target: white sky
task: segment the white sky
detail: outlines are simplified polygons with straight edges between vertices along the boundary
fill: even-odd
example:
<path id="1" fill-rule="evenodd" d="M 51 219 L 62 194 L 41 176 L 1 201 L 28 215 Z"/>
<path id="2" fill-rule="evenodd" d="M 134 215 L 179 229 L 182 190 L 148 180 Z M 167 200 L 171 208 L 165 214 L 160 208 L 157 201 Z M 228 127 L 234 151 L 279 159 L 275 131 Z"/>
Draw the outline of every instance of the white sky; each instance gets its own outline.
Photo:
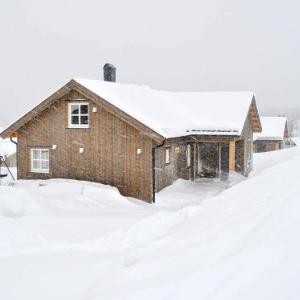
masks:
<path id="1" fill-rule="evenodd" d="M 159 89 L 179 91 L 255 91 L 260 111 L 281 113 L 300 112 L 299 92 L 300 88 L 300 0 L 272 1 L 253 0 L 249 1 L 233 0 L 187 0 L 183 1 L 167 0 L 153 0 L 149 1 L 137 0 L 116 1 L 88 0 L 84 1 L 58 0 L 47 1 L 27 0 L 12 0 L 1 3 L 0 20 L 1 45 L 0 50 L 0 125 L 5 126 L 26 109 L 43 100 L 50 93 L 73 77 L 102 79 L 102 65 L 108 61 L 117 66 L 117 80 L 121 82 L 143 84 Z"/>

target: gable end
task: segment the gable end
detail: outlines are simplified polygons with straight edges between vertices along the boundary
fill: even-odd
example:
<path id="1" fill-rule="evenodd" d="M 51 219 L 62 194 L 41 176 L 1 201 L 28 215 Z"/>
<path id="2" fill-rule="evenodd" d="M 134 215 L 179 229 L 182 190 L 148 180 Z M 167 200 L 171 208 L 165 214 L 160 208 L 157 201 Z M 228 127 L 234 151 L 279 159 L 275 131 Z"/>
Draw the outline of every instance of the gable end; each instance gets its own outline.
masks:
<path id="1" fill-rule="evenodd" d="M 137 120 L 127 114 L 121 110 L 114 106 L 104 99 L 95 94 L 72 79 L 71 81 L 50 96 L 33 109 L 27 113 L 6 129 L 0 134 L 1 138 L 17 137 L 17 131 L 26 124 L 30 121 L 35 118 L 54 103 L 73 90 L 84 96 L 88 100 L 98 105 L 102 104 L 105 109 L 112 114 L 117 117 L 121 120 L 130 125 L 159 144 L 165 139 L 165 138 Z"/>

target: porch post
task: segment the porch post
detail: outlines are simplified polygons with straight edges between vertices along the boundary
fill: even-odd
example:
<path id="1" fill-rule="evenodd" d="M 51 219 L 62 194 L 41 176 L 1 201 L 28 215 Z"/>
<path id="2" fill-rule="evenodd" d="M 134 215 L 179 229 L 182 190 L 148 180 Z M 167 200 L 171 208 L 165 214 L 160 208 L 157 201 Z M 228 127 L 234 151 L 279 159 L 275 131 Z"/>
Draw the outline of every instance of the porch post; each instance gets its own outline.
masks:
<path id="1" fill-rule="evenodd" d="M 194 181 L 195 179 L 195 166 L 196 168 L 195 161 L 195 151 L 196 153 L 195 143 L 191 143 L 190 145 L 191 149 L 190 160 L 191 158 L 190 167 L 190 180 Z"/>
<path id="2" fill-rule="evenodd" d="M 233 140 L 230 140 L 229 145 L 229 173 L 234 172 L 235 170 L 235 139 L 231 139 Z"/>
<path id="3" fill-rule="evenodd" d="M 193 177 L 194 179 L 192 180 L 195 180 L 197 176 L 196 177 L 197 171 L 197 144 L 195 143 L 192 145 L 194 146 L 193 149 L 194 147 L 193 156 Z"/>
<path id="4" fill-rule="evenodd" d="M 222 174 L 222 144 L 219 143 L 218 146 L 218 160 L 219 158 L 218 165 L 218 177 L 220 178 Z"/>

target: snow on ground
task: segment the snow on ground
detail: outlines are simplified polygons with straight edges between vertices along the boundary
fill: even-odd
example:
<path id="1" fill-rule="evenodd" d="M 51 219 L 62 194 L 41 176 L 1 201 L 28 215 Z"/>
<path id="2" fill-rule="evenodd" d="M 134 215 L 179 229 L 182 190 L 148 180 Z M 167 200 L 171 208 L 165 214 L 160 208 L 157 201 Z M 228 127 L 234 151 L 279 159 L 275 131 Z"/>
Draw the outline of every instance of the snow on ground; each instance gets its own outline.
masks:
<path id="1" fill-rule="evenodd" d="M 59 300 L 148 299 L 220 299 L 225 300 L 246 299 L 299 299 L 300 254 L 300 189 L 298 181 L 300 170 L 300 149 L 296 147 L 279 151 L 256 154 L 255 159 L 255 170 L 248 179 L 235 184 L 209 180 L 193 182 L 180 180 L 157 195 L 157 204 L 151 205 L 121 196 L 115 188 L 94 183 L 57 179 L 42 181 L 19 181 L 13 186 L 1 185 L 0 190 L 0 299 L 10 300 L 29 299 Z"/>
<path id="2" fill-rule="evenodd" d="M 11 176 L 9 172 L 6 167 L 2 165 L 2 166 L 0 170 L 1 172 L 1 174 L 7 174 L 7 177 L 1 178 L 0 179 L 0 186 L 3 185 L 10 185 L 14 184 L 13 178 Z M 17 169 L 14 167 L 9 168 L 9 169 L 11 173 L 15 180 L 17 177 Z M 0 193 L 0 198 L 1 196 L 1 191 Z"/>

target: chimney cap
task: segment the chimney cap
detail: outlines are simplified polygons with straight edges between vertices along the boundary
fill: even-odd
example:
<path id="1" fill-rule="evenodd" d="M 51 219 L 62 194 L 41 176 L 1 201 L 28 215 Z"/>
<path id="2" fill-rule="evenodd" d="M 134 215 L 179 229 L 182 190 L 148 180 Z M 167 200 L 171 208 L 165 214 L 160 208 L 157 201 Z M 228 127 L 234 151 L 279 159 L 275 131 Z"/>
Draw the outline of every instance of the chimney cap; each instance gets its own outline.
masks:
<path id="1" fill-rule="evenodd" d="M 107 68 L 111 68 L 115 70 L 116 70 L 116 68 L 113 64 L 109 63 L 105 63 L 107 64 L 104 64 L 103 68 L 106 69 Z"/>
<path id="2" fill-rule="evenodd" d="M 109 63 L 106 63 L 103 67 L 103 69 L 104 81 L 115 82 L 116 82 L 116 67 L 113 65 Z"/>

